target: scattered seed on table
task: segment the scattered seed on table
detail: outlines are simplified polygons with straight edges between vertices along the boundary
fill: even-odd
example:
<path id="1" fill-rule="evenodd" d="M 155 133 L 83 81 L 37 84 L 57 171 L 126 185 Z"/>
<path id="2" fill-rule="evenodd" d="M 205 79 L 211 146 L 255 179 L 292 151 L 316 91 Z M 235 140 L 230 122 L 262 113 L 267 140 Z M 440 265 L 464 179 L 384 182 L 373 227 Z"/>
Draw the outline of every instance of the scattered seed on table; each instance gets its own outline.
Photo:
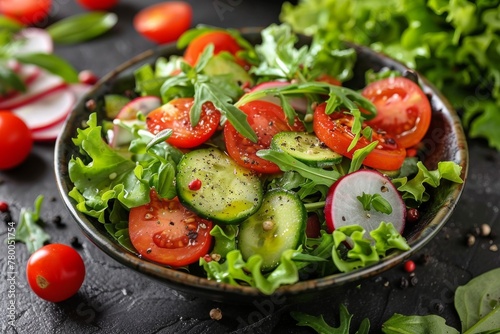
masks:
<path id="1" fill-rule="evenodd" d="M 482 224 L 480 228 L 481 232 L 481 236 L 486 237 L 490 235 L 491 233 L 491 229 L 490 225 L 486 224 Z"/>
<path id="2" fill-rule="evenodd" d="M 472 234 L 467 234 L 466 239 L 466 243 L 468 247 L 470 247 L 474 245 L 476 240 L 475 236 Z"/>
<path id="3" fill-rule="evenodd" d="M 71 238 L 70 243 L 73 248 L 78 249 L 82 248 L 82 244 L 79 240 L 78 237 L 75 236 Z"/>
<path id="4" fill-rule="evenodd" d="M 407 278 L 403 276 L 404 277 L 401 277 L 399 284 L 402 289 L 408 288 L 409 284 L 409 282 Z"/>
<path id="5" fill-rule="evenodd" d="M 218 308 L 215 308 L 211 309 L 209 314 L 211 319 L 216 320 L 221 320 L 222 318 L 222 313 L 220 309 Z"/>
<path id="6" fill-rule="evenodd" d="M 489 249 L 489 250 L 493 252 L 497 252 L 498 250 L 498 246 L 495 244 L 494 244 L 490 246 Z"/>

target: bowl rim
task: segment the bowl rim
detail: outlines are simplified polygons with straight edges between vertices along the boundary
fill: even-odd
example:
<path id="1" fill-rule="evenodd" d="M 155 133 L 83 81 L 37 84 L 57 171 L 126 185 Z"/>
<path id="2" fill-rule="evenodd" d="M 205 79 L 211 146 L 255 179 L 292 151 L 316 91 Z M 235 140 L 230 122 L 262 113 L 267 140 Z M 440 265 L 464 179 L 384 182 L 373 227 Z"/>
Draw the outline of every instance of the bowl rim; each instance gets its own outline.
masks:
<path id="1" fill-rule="evenodd" d="M 66 140 L 74 137 L 75 133 L 69 134 L 70 124 L 74 124 L 78 114 L 74 111 L 84 106 L 86 98 L 96 94 L 106 87 L 108 81 L 112 80 L 128 69 L 142 62 L 150 60 L 154 61 L 159 55 L 179 52 L 174 43 L 170 43 L 141 53 L 121 64 L 104 76 L 76 106 L 67 119 L 63 129 L 55 144 L 54 164 L 57 187 L 66 206 L 87 238 L 110 257 L 122 264 L 155 279 L 165 283 L 179 291 L 190 293 L 194 291 L 211 299 L 216 299 L 222 293 L 231 295 L 239 303 L 242 295 L 253 298 L 264 296 L 257 288 L 218 282 L 182 271 L 176 270 L 145 260 L 123 248 L 105 231 L 101 231 L 90 221 L 91 217 L 85 215 L 77 210 L 72 199 L 68 196 L 69 188 L 67 171 L 68 153 L 65 149 Z M 444 106 L 446 111 L 444 115 L 457 139 L 458 145 L 455 155 L 455 159 L 462 168 L 463 184 L 452 184 L 453 190 L 446 198 L 444 204 L 437 212 L 429 224 L 435 227 L 411 245 L 411 249 L 407 251 L 395 251 L 375 264 L 346 273 L 341 273 L 297 282 L 293 284 L 280 286 L 273 294 L 283 296 L 293 296 L 316 292 L 357 282 L 364 278 L 371 277 L 396 266 L 419 250 L 437 234 L 450 217 L 462 193 L 467 176 L 469 161 L 467 143 L 460 120 L 455 110 L 443 95 L 425 78 L 417 73 L 419 79 L 426 93 L 430 93 Z M 349 43 L 358 53 L 363 52 L 401 68 L 407 68 L 403 64 L 387 56 L 377 52 L 367 47 Z M 241 29 L 242 35 L 260 32 L 259 28 Z M 227 301 L 227 297 L 221 297 L 223 301 Z"/>

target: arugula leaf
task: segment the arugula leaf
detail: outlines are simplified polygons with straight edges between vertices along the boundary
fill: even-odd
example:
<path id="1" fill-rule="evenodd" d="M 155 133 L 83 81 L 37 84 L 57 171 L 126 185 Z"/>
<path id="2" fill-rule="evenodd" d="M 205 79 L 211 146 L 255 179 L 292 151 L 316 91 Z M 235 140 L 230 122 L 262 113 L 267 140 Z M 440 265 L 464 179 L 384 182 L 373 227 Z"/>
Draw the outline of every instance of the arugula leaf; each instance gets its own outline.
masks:
<path id="1" fill-rule="evenodd" d="M 118 16 L 114 13 L 98 11 L 94 11 L 86 13 L 79 14 L 68 17 L 58 21 L 48 26 L 46 30 L 51 36 L 55 43 L 67 44 L 71 44 L 83 42 L 92 39 L 105 33 L 115 26 L 118 21 Z"/>
<path id="2" fill-rule="evenodd" d="M 322 315 L 316 317 L 308 314 L 296 311 L 292 311 L 290 314 L 297 322 L 297 326 L 307 326 L 313 329 L 318 333 L 323 334 L 349 334 L 350 332 L 351 321 L 353 317 L 353 315 L 349 313 L 345 305 L 341 304 L 340 307 L 340 314 L 339 327 L 333 327 L 327 324 L 324 319 Z M 369 334 L 370 324 L 368 317 L 362 320 L 360 327 L 356 332 L 358 334 Z"/>
<path id="3" fill-rule="evenodd" d="M 15 240 L 25 243 L 29 252 L 33 253 L 44 245 L 44 243 L 50 240 L 50 235 L 47 234 L 40 225 L 41 220 L 40 219 L 41 208 L 44 197 L 40 195 L 36 199 L 34 203 L 34 211 L 26 208 L 22 208 L 20 214 L 20 220 L 16 232 Z"/>
<path id="4" fill-rule="evenodd" d="M 258 157 L 271 161 L 278 165 L 282 171 L 294 171 L 311 180 L 318 185 L 323 185 L 330 186 L 341 176 L 336 170 L 325 170 L 320 168 L 309 166 L 293 157 L 287 153 L 280 150 L 267 149 L 265 150 L 260 150 L 256 153 Z"/>

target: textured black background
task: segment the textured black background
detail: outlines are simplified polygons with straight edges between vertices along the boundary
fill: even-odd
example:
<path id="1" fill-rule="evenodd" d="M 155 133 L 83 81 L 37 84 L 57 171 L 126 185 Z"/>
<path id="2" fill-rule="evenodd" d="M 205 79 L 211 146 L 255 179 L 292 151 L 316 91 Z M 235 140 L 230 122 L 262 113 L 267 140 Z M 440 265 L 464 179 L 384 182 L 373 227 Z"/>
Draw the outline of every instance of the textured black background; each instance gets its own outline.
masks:
<path id="1" fill-rule="evenodd" d="M 479 238 L 473 247 L 466 247 L 464 235 L 482 222 L 492 225 L 493 233 L 500 234 L 499 204 L 500 200 L 500 154 L 489 148 L 482 142 L 470 141 L 470 172 L 462 198 L 452 217 L 436 238 L 415 256 L 414 261 L 426 254 L 427 264 L 417 264 L 416 274 L 418 284 L 402 289 L 399 283 L 402 277 L 409 277 L 400 266 L 362 283 L 358 288 L 345 291 L 344 295 L 330 296 L 309 303 L 287 306 L 276 303 L 256 303 L 250 306 L 227 305 L 192 297 L 188 298 L 119 264 L 107 256 L 84 237 L 64 206 L 56 188 L 53 169 L 53 144 L 37 144 L 26 162 L 14 170 L 0 173 L 0 200 L 10 203 L 13 219 L 17 221 L 20 207 L 32 207 L 34 199 L 41 193 L 46 197 L 41 217 L 48 223 L 45 229 L 52 237 L 52 242 L 69 243 L 75 235 L 83 244 L 80 253 L 85 261 L 87 272 L 86 279 L 78 294 L 66 301 L 56 304 L 43 301 L 29 291 L 25 277 L 25 264 L 29 255 L 22 243 L 16 245 L 17 280 L 16 299 L 17 304 L 15 326 L 7 326 L 7 265 L 6 224 L 0 223 L 0 331 L 7 333 L 221 333 L 242 331 L 260 333 L 310 333 L 309 329 L 296 326 L 288 312 L 298 310 L 316 315 L 323 314 L 329 324 L 337 326 L 339 305 L 344 303 L 354 315 L 353 323 L 358 324 L 364 316 L 370 319 L 373 333 L 379 332 L 381 324 L 396 312 L 408 315 L 438 314 L 444 317 L 449 325 L 459 328 L 460 324 L 453 306 L 454 290 L 479 274 L 500 266 L 500 253 L 489 250 L 490 244 L 498 244 L 498 239 Z M 114 9 L 119 15 L 119 23 L 110 33 L 96 40 L 74 46 L 56 47 L 55 52 L 68 60 L 80 70 L 89 69 L 101 76 L 132 56 L 154 46 L 135 32 L 131 23 L 134 13 L 155 1 L 144 1 L 123 1 Z M 190 1 L 194 8 L 194 25 L 200 23 L 228 27 L 264 26 L 277 21 L 281 5 L 279 1 L 222 0 L 218 1 Z M 50 21 L 85 11 L 70 0 L 55 0 Z M 222 310 L 223 318 L 219 321 L 210 320 L 209 311 L 216 306 Z M 66 225 L 64 229 L 57 228 L 53 221 L 58 215 Z M 216 11 L 217 4 L 226 4 L 226 11 Z"/>

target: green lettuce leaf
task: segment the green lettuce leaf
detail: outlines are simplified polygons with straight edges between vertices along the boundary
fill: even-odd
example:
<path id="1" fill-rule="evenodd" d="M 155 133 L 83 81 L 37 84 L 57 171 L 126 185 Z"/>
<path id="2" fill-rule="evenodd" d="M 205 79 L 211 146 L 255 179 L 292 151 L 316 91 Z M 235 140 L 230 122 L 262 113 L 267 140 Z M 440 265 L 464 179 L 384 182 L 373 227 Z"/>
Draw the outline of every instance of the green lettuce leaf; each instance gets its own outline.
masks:
<path id="1" fill-rule="evenodd" d="M 464 183 L 460 176 L 462 167 L 451 161 L 444 161 L 439 162 L 436 170 L 429 171 L 422 162 L 417 162 L 418 171 L 416 175 L 411 179 L 405 176 L 406 177 L 397 178 L 392 180 L 393 183 L 402 194 L 403 201 L 413 201 L 418 205 L 429 200 L 429 195 L 426 191 L 426 185 L 434 188 L 438 187 L 443 179 L 458 183 Z"/>
<path id="2" fill-rule="evenodd" d="M 41 222 L 40 218 L 41 208 L 43 200 L 43 196 L 39 195 L 34 202 L 34 209 L 22 208 L 20 214 L 19 224 L 16 230 L 15 240 L 25 243 L 29 252 L 33 253 L 44 245 L 44 243 L 50 240 L 50 236 L 43 229 L 40 224 Z"/>
<path id="3" fill-rule="evenodd" d="M 411 333 L 418 334 L 431 333 L 454 334 L 460 333 L 455 329 L 446 325 L 445 320 L 441 317 L 436 315 L 420 316 L 406 316 L 398 314 L 394 314 L 391 318 L 386 321 L 382 326 L 382 332 L 386 334 L 394 334 Z"/>
<path id="4" fill-rule="evenodd" d="M 286 284 L 293 284 L 299 280 L 298 270 L 292 259 L 293 255 L 298 251 L 294 250 L 287 250 L 282 253 L 279 265 L 269 273 L 264 274 L 261 272 L 262 264 L 262 257 L 257 254 L 251 256 L 247 261 L 243 260 L 242 256 L 239 250 L 233 250 L 227 253 L 226 261 L 222 263 L 215 261 L 206 262 L 203 258 L 200 258 L 200 264 L 206 272 L 209 279 L 234 285 L 238 285 L 242 283 L 259 289 L 263 294 L 270 295 L 280 286 Z"/>

